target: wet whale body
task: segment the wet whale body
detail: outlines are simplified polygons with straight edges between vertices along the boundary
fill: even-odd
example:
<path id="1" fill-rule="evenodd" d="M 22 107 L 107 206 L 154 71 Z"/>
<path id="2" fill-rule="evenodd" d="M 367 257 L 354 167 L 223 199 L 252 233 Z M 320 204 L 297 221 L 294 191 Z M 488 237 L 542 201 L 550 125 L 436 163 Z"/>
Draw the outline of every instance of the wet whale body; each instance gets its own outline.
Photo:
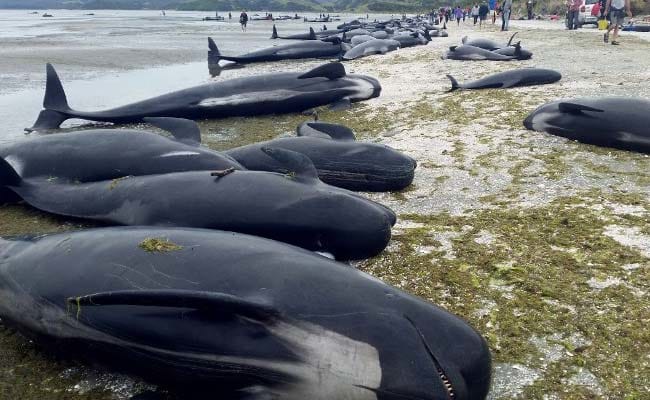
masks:
<path id="1" fill-rule="evenodd" d="M 520 86 L 524 86 L 548 84 L 556 82 L 561 79 L 561 74 L 555 70 L 532 68 L 525 68 L 523 69 L 511 70 L 491 75 L 475 81 L 466 83 L 458 83 L 451 75 L 447 75 L 451 82 L 452 86 L 451 91 L 459 89 L 477 89 L 500 88 L 507 88 Z"/>
<path id="2" fill-rule="evenodd" d="M 279 36 L 277 30 L 276 26 L 274 23 L 273 28 L 271 39 L 277 39 L 300 40 L 318 40 L 317 36 L 314 30 L 310 27 L 308 33 L 304 34 L 297 34 L 286 36 Z"/>
<path id="3" fill-rule="evenodd" d="M 484 38 L 480 38 L 470 39 L 465 35 L 461 40 L 462 44 L 469 45 L 482 48 L 486 50 L 492 51 L 511 46 L 512 41 L 515 36 L 518 33 L 516 32 L 511 35 L 511 37 L 506 45 L 501 45 L 494 41 L 490 39 Z"/>
<path id="4" fill-rule="evenodd" d="M 42 177 L 60 182 L 90 182 L 115 179 L 127 176 L 135 176 L 201 170 L 245 169 L 239 163 L 227 155 L 199 146 L 201 140 L 199 128 L 194 121 L 164 117 L 159 118 L 145 118 L 145 121 L 167 131 L 172 134 L 173 139 L 149 132 L 121 129 L 97 129 L 72 132 L 64 134 L 33 137 L 0 147 L 0 157 L 6 160 L 22 178 Z M 0 202 L 14 202 L 19 200 L 11 190 L 0 187 Z"/>
<path id="5" fill-rule="evenodd" d="M 542 105 L 528 115 L 524 122 L 524 126 L 530 130 L 541 131 L 584 143 L 650 154 L 650 100 L 639 98 L 605 97 L 597 98 L 580 98 L 556 101 Z"/>
<path id="6" fill-rule="evenodd" d="M 217 46 L 211 38 L 208 38 L 209 45 L 208 60 L 209 64 L 215 64 L 222 60 L 243 64 L 271 61 L 294 59 L 319 58 L 338 58 L 342 51 L 341 43 L 326 42 L 317 40 L 296 43 L 280 46 L 276 46 L 252 52 L 238 56 L 228 56 L 221 54 Z"/>
<path id="7" fill-rule="evenodd" d="M 396 216 L 388 208 L 346 190 L 327 185 L 320 181 L 312 162 L 305 155 L 282 149 L 264 149 L 264 153 L 284 165 L 285 174 L 255 171 L 228 170 L 215 172 L 196 171 L 127 177 L 91 183 L 61 183 L 45 178 L 21 179 L 7 162 L 0 160 L 0 184 L 11 189 L 28 204 L 43 211 L 63 216 L 87 219 L 122 225 L 176 226 L 229 230 L 266 237 L 294 244 L 312 250 L 330 253 L 338 259 L 359 259 L 371 257 L 381 252 L 388 243 Z"/>
<path id="8" fill-rule="evenodd" d="M 66 119 L 75 118 L 102 122 L 125 123 L 142 122 L 144 117 L 175 117 L 193 119 L 220 118 L 232 116 L 245 116 L 299 112 L 327 104 L 348 106 L 352 102 L 360 101 L 379 96 L 381 87 L 377 80 L 366 75 L 347 74 L 341 63 L 328 63 L 303 73 L 277 73 L 240 78 L 206 84 L 175 92 L 105 111 L 89 112 L 76 111 L 69 107 L 65 92 L 53 66 L 47 63 L 47 81 L 43 109 L 31 130 L 58 128 Z"/>
<path id="9" fill-rule="evenodd" d="M 415 168 L 417 164 L 415 160 L 387 146 L 373 143 L 355 142 L 353 133 L 344 126 L 319 122 L 307 122 L 298 127 L 299 137 L 285 137 L 235 148 L 224 152 L 251 170 L 285 172 L 285 166 L 268 157 L 260 150 L 265 147 L 286 149 L 298 152 L 307 156 L 313 162 L 319 177 L 322 181 L 331 185 L 351 190 L 366 191 L 395 191 L 403 189 L 413 182 Z"/>
<path id="10" fill-rule="evenodd" d="M 515 55 L 504 55 L 488 50 L 482 48 L 469 45 L 463 45 L 459 46 L 451 46 L 443 58 L 456 60 L 477 61 L 481 60 L 498 61 L 509 61 L 518 59 L 517 50 L 515 48 Z"/>
<path id="11" fill-rule="evenodd" d="M 346 52 L 341 56 L 341 60 L 352 60 L 374 54 L 384 54 L 388 52 L 396 50 L 400 48 L 400 42 L 390 39 L 372 39 L 359 44 Z"/>
<path id="12" fill-rule="evenodd" d="M 193 120 L 162 118 L 145 118 L 146 122 L 172 133 L 172 139 L 148 131 L 121 129 L 101 129 L 83 130 L 61 134 L 32 137 L 4 146 L 0 147 L 0 157 L 5 159 L 23 179 L 38 177 L 44 177 L 58 182 L 81 183 L 108 180 L 129 176 L 137 176 L 178 172 L 203 170 L 246 169 L 236 161 L 227 155 L 200 146 L 201 138 L 199 128 Z"/>
<path id="13" fill-rule="evenodd" d="M 216 394 L 225 399 L 395 399 L 484 399 L 490 383 L 490 353 L 483 338 L 460 318 L 348 266 L 288 245 L 260 238 L 227 232 L 180 228 L 119 227 L 43 236 L 34 239 L 0 240 L 0 316 L 4 323 L 16 328 L 44 346 L 69 357 L 86 358 L 179 390 Z M 160 252 L 148 247 L 151 242 L 166 244 Z"/>

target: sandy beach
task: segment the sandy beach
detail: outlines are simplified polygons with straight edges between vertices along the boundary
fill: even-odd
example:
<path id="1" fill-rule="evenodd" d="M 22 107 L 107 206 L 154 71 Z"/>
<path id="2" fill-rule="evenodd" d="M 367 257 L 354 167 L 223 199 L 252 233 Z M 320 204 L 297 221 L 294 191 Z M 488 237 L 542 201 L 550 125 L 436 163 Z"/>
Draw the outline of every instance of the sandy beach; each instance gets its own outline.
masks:
<path id="1" fill-rule="evenodd" d="M 560 23 L 541 21 L 511 21 L 511 32 L 499 32 L 492 23 L 480 30 L 469 22 L 449 25 L 449 38 L 434 38 L 430 44 L 345 63 L 347 71 L 375 76 L 383 86 L 381 96 L 344 111 L 321 110 L 321 120 L 348 124 L 362 140 L 384 143 L 402 151 L 419 161 L 413 185 L 400 193 L 367 194 L 394 209 L 399 217 L 390 246 L 381 255 L 354 265 L 390 284 L 417 295 L 463 317 L 487 339 L 493 355 L 494 375 L 490 399 L 645 399 L 650 391 L 650 159 L 649 155 L 585 145 L 523 128 L 522 119 L 538 106 L 556 99 L 591 96 L 650 97 L 650 34 L 622 34 L 620 47 L 603 43 L 601 31 L 590 28 L 567 32 Z M 90 111 L 205 82 L 277 70 L 300 70 L 320 64 L 318 60 L 253 65 L 210 78 L 207 73 L 205 37 L 209 34 L 222 41 L 226 51 L 237 52 L 232 26 L 216 29 L 181 20 L 162 28 L 158 18 L 137 35 L 134 26 L 142 26 L 144 19 L 134 17 L 133 24 L 102 22 L 99 29 L 90 22 L 62 23 L 51 33 L 35 37 L 10 37 L 0 41 L 2 85 L 0 95 L 0 119 L 7 122 L 0 136 L 0 144 L 23 138 L 22 129 L 33 122 L 42 101 L 45 62 L 56 63 L 73 106 Z M 64 360 L 52 359 L 26 339 L 0 324 L 0 399 L 122 399 L 155 388 L 138 380 Z M 204 143 L 216 150 L 292 134 L 304 115 L 288 115 L 200 122 Z M 525 67 L 552 68 L 564 76 L 558 84 L 514 89 L 449 92 L 448 73 L 463 83 L 491 73 Z M 511 62 L 462 62 L 440 58 L 449 46 L 460 44 L 462 36 L 490 38 L 504 43 L 517 30 L 516 40 L 535 54 L 531 60 Z M 0 235 L 23 235 L 79 229 L 87 224 L 48 216 L 22 205 L 0 206 Z M 254 27 L 246 40 L 253 48 L 269 45 L 270 24 Z M 306 29 L 303 23 L 287 25 L 287 31 L 296 32 Z M 85 37 L 71 34 L 76 28 L 85 31 Z M 77 127 L 85 123 L 73 120 L 66 127 Z M 164 394 L 176 400 L 179 394 Z"/>

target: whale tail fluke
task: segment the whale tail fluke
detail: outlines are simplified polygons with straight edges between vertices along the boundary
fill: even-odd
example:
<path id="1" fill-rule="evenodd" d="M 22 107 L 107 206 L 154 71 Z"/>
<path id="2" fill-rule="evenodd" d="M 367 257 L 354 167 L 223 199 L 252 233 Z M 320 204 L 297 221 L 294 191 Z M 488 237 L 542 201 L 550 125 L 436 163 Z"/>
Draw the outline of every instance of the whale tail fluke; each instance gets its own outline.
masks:
<path id="1" fill-rule="evenodd" d="M 221 55 L 217 46 L 213 39 L 210 37 L 208 37 L 208 44 L 209 48 L 208 55 L 208 64 L 218 64 Z"/>
<path id="2" fill-rule="evenodd" d="M 68 114 L 71 110 L 68 104 L 66 95 L 59 77 L 53 66 L 48 62 L 46 65 L 46 87 L 43 105 L 44 109 L 39 115 L 33 127 L 24 129 L 29 132 L 39 129 L 54 129 L 59 127 L 62 122 L 68 119 Z"/>
<path id="3" fill-rule="evenodd" d="M 278 39 L 279 37 L 276 26 L 274 23 L 273 27 L 271 39 Z"/>
<path id="4" fill-rule="evenodd" d="M 450 80 L 452 87 L 447 91 L 450 92 L 460 89 L 461 87 L 460 85 L 454 77 L 448 74 L 445 76 Z"/>
<path id="5" fill-rule="evenodd" d="M 0 188 L 7 186 L 20 186 L 22 179 L 14 169 L 5 159 L 0 157 Z"/>

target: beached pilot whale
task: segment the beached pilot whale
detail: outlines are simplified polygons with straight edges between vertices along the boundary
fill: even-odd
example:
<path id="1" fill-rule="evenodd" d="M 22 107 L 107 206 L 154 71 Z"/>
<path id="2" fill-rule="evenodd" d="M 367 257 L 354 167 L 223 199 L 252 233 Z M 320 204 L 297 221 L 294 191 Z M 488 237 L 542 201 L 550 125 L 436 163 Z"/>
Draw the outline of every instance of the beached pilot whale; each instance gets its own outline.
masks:
<path id="1" fill-rule="evenodd" d="M 388 208 L 349 191 L 324 184 L 319 179 L 313 164 L 305 155 L 283 149 L 263 149 L 265 154 L 283 164 L 287 174 L 229 169 L 222 171 L 195 171 L 128 177 L 89 183 L 62 183 L 46 178 L 21 179 L 7 162 L 0 158 L 0 184 L 12 190 L 31 206 L 58 215 L 87 219 L 122 225 L 174 226 L 220 229 L 257 235 L 290 243 L 315 251 L 328 252 L 338 259 L 359 259 L 371 257 L 381 252 L 390 241 L 391 227 L 396 221 L 395 214 Z"/>
<path id="2" fill-rule="evenodd" d="M 348 266 L 279 242 L 227 232 L 176 228 L 122 227 L 97 229 L 17 240 L 0 240 L 0 316 L 3 322 L 16 328 L 48 348 L 68 357 L 82 357 L 160 383 L 187 396 L 193 391 L 221 399 L 346 400 L 450 400 L 480 400 L 486 397 L 490 381 L 490 353 L 483 338 L 462 319 Z"/>
<path id="3" fill-rule="evenodd" d="M 221 118 L 232 116 L 244 116 L 298 112 L 324 105 L 348 106 L 352 102 L 360 101 L 379 96 L 382 88 L 377 80 L 366 75 L 347 74 L 342 63 L 334 62 L 325 64 L 303 73 L 276 73 L 239 78 L 206 84 L 156 97 L 135 103 L 104 111 L 84 112 L 74 110 L 69 107 L 62 85 L 52 65 L 47 64 L 47 81 L 43 109 L 31 130 L 58 128 L 63 121 L 74 118 L 105 122 L 122 123 L 141 122 L 144 117 L 173 117 L 193 119 Z"/>
<path id="4" fill-rule="evenodd" d="M 498 43 L 493 40 L 485 38 L 480 38 L 470 39 L 465 35 L 461 40 L 462 44 L 482 48 L 491 51 L 511 46 L 513 40 L 515 36 L 519 32 L 514 32 L 511 36 L 509 40 L 506 45 L 502 45 Z"/>
<path id="5" fill-rule="evenodd" d="M 582 98 L 561 100 L 541 105 L 524 119 L 524 125 L 527 129 L 544 132 L 589 144 L 645 153 L 650 153 L 650 101 L 642 98 L 606 97 Z"/>
<path id="6" fill-rule="evenodd" d="M 59 134 L 30 137 L 5 146 L 0 146 L 0 157 L 5 159 L 23 179 L 38 177 L 44 177 L 62 182 L 81 183 L 108 180 L 124 177 L 201 170 L 245 169 L 237 161 L 222 153 L 200 146 L 201 140 L 199 128 L 194 121 L 182 119 L 162 118 L 143 118 L 147 122 L 172 134 L 171 138 L 147 131 L 122 129 L 91 129 Z"/>
<path id="7" fill-rule="evenodd" d="M 451 91 L 459 89 L 477 89 L 500 88 L 507 88 L 521 86 L 526 86 L 548 84 L 559 81 L 562 77 L 560 73 L 556 71 L 547 69 L 529 68 L 511 70 L 491 75 L 472 82 L 462 83 L 458 83 L 455 78 L 450 75 L 445 75 L 450 79 L 452 86 Z"/>
<path id="8" fill-rule="evenodd" d="M 506 55 L 500 54 L 494 51 L 486 50 L 482 48 L 464 44 L 460 46 L 451 46 L 444 56 L 443 58 L 457 60 L 478 61 L 482 60 L 499 61 L 506 61 L 517 60 L 521 54 L 521 48 L 519 44 L 514 47 L 513 55 Z"/>
<path id="9" fill-rule="evenodd" d="M 275 23 L 273 27 L 271 39 L 278 39 L 301 40 L 317 40 L 316 34 L 312 27 L 309 28 L 309 32 L 305 34 L 297 34 L 286 36 L 279 36 L 277 30 Z"/>
<path id="10" fill-rule="evenodd" d="M 343 54 L 340 60 L 352 60 L 375 54 L 384 54 L 388 52 L 396 50 L 400 48 L 400 42 L 390 39 L 372 39 L 357 45 Z"/>
<path id="11" fill-rule="evenodd" d="M 250 170 L 285 172 L 285 166 L 273 159 L 266 156 L 260 149 L 267 147 L 274 148 L 281 148 L 298 152 L 305 155 L 313 162 L 319 177 L 322 181 L 331 185 L 351 190 L 368 191 L 394 191 L 403 189 L 411 184 L 414 178 L 414 171 L 417 164 L 415 160 L 385 145 L 374 143 L 356 142 L 354 133 L 345 126 L 320 122 L 305 122 L 298 127 L 298 137 L 284 137 L 231 149 L 225 152 Z"/>
<path id="12" fill-rule="evenodd" d="M 209 49 L 208 56 L 208 63 L 215 64 L 222 60 L 243 64 L 259 62 L 293 59 L 320 58 L 337 58 L 342 51 L 341 41 L 336 42 L 326 42 L 319 40 L 307 41 L 272 47 L 255 51 L 237 56 L 228 56 L 221 54 L 217 46 L 212 38 L 208 38 Z"/>

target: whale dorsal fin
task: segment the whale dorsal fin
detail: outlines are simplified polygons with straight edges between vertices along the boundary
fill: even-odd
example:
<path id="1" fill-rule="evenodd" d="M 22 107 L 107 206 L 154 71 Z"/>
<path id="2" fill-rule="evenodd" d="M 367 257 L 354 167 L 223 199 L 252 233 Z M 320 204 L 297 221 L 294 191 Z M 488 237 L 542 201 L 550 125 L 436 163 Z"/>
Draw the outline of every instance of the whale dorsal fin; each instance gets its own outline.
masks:
<path id="1" fill-rule="evenodd" d="M 317 67 L 299 76 L 298 79 L 304 79 L 318 77 L 323 77 L 327 78 L 331 80 L 341 78 L 347 75 L 344 66 L 339 62 L 331 62 Z"/>
<path id="2" fill-rule="evenodd" d="M 467 36 L 463 36 L 462 41 L 461 39 L 462 44 L 465 44 L 468 38 Z"/>
<path id="3" fill-rule="evenodd" d="M 319 181 L 318 173 L 312 161 L 306 156 L 304 154 L 289 150 L 278 148 L 263 147 L 262 151 L 269 156 L 281 164 L 291 174 L 294 179 L 307 183 L 313 183 Z"/>
<path id="4" fill-rule="evenodd" d="M 315 32 L 312 27 L 310 27 L 309 38 L 311 40 L 316 40 L 317 38 Z"/>
<path id="5" fill-rule="evenodd" d="M 280 316 L 280 311 L 266 304 L 249 300 L 233 295 L 217 292 L 166 289 L 160 290 L 130 290 L 103 292 L 77 297 L 71 297 L 67 299 L 67 303 L 77 307 L 77 316 L 81 314 L 81 307 L 126 305 L 193 309 L 217 315 L 237 315 L 260 321 L 274 320 Z"/>
<path id="6" fill-rule="evenodd" d="M 297 131 L 297 136 L 306 136 L 313 137 L 330 138 L 334 140 L 347 141 L 353 141 L 356 139 L 353 131 L 349 128 L 343 125 L 319 122 L 315 122 L 307 121 L 298 126 Z"/>
<path id="7" fill-rule="evenodd" d="M 604 110 L 591 107 L 584 105 L 568 102 L 562 102 L 558 104 L 559 111 L 566 113 L 575 114 L 579 114 L 584 111 L 599 112 L 604 112 Z"/>
<path id="8" fill-rule="evenodd" d="M 146 117 L 142 119 L 148 123 L 170 133 L 176 140 L 189 145 L 197 146 L 201 144 L 201 132 L 196 122 L 187 119 L 166 117 Z"/>

